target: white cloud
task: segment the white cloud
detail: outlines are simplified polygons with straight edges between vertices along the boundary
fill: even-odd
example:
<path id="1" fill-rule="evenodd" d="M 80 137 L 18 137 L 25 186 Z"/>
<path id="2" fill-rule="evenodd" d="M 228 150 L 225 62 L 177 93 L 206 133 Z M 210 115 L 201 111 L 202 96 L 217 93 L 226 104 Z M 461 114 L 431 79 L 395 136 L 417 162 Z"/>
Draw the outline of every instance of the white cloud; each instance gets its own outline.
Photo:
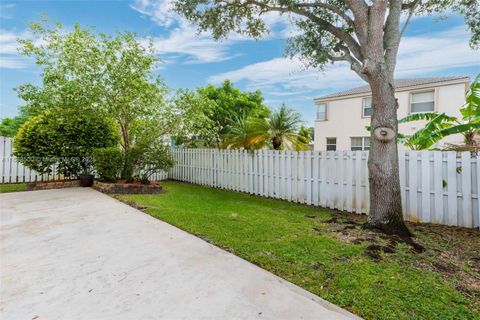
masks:
<path id="1" fill-rule="evenodd" d="M 23 59 L 15 57 L 12 57 L 0 56 L 0 68 L 9 69 L 18 69 L 25 68 L 27 65 L 26 61 Z"/>
<path id="2" fill-rule="evenodd" d="M 176 13 L 172 12 L 173 6 L 173 1 L 169 0 L 135 0 L 135 2 L 129 6 L 135 10 L 146 16 L 150 17 L 153 21 L 159 25 L 164 27 L 168 27 L 174 24 L 179 18 Z"/>
<path id="3" fill-rule="evenodd" d="M 16 54 L 19 52 L 17 51 L 18 45 L 17 38 L 21 37 L 20 36 L 20 35 L 6 30 L 0 29 L 0 54 Z"/>
<path id="4" fill-rule="evenodd" d="M 156 51 L 161 55 L 166 55 L 167 56 L 166 60 L 171 60 L 176 57 L 186 56 L 187 60 L 187 63 L 200 63 L 217 62 L 227 60 L 233 57 L 229 52 L 229 48 L 234 40 L 231 40 L 223 42 L 217 42 L 208 35 L 204 33 L 200 34 L 196 34 L 196 29 L 192 26 L 181 22 L 179 26 L 172 29 L 166 37 L 154 37 L 150 38 Z"/>
<path id="5" fill-rule="evenodd" d="M 21 57 L 18 52 L 17 49 L 19 46 L 17 39 L 24 36 L 24 34 L 17 34 L 6 30 L 0 29 L 0 68 L 16 69 L 25 68 L 27 64 L 26 59 Z"/>
<path id="6" fill-rule="evenodd" d="M 335 88 L 359 84 L 362 81 L 343 63 L 333 65 L 327 68 L 325 72 L 313 69 L 305 69 L 303 63 L 297 58 L 292 59 L 284 58 L 277 58 L 270 60 L 249 65 L 240 69 L 212 76 L 208 80 L 214 83 L 219 83 L 226 79 L 229 79 L 234 82 L 247 81 L 247 88 L 251 90 L 259 88 L 268 93 L 273 92 L 273 95 L 282 96 L 282 92 L 293 92 L 297 93 L 317 89 L 322 89 Z"/>
<path id="7" fill-rule="evenodd" d="M 12 18 L 10 14 L 9 16 L 5 11 L 8 9 L 15 7 L 16 5 L 12 3 L 8 4 L 0 4 L 0 19 L 10 19 Z"/>
<path id="8" fill-rule="evenodd" d="M 131 8 L 150 18 L 154 22 L 168 31 L 167 35 L 160 37 L 151 37 L 155 49 L 161 56 L 166 57 L 165 60 L 171 61 L 181 57 L 186 58 L 186 63 L 207 63 L 228 60 L 233 56 L 228 53 L 229 47 L 234 40 L 230 40 L 222 42 L 216 42 L 208 33 L 197 34 L 196 28 L 186 20 L 173 11 L 172 0 L 136 0 L 131 6 Z"/>
<path id="9" fill-rule="evenodd" d="M 403 77 L 406 76 L 417 76 L 426 73 L 459 67 L 480 66 L 480 53 L 471 49 L 469 45 L 470 34 L 461 26 L 442 32 L 420 36 L 404 38 L 401 43 L 397 68 L 397 76 Z"/>
<path id="10" fill-rule="evenodd" d="M 173 0 L 136 0 L 130 7 L 149 18 L 158 25 L 168 31 L 166 36 L 151 38 L 157 51 L 161 55 L 166 55 L 168 60 L 172 60 L 176 58 L 184 57 L 186 63 L 205 63 L 218 62 L 228 60 L 239 55 L 236 53 L 231 53 L 231 46 L 241 41 L 253 41 L 241 35 L 233 33 L 228 36 L 228 39 L 221 41 L 215 41 L 211 35 L 207 32 L 198 34 L 196 27 L 178 14 L 173 11 Z M 268 35 L 269 38 L 276 37 L 285 38 L 293 32 L 291 26 L 286 15 L 281 16 L 276 13 L 266 13 L 263 17 L 269 27 L 273 28 L 277 31 L 273 34 Z"/>
<path id="11" fill-rule="evenodd" d="M 284 90 L 290 90 L 299 93 L 315 90 L 320 94 L 363 84 L 359 77 L 352 71 L 346 63 L 335 64 L 328 66 L 324 72 L 312 69 L 305 70 L 302 63 L 299 59 L 276 58 L 271 60 L 248 65 L 239 69 L 215 75 L 209 78 L 209 82 L 218 83 L 226 79 L 236 82 L 244 81 L 249 89 L 261 89 L 266 93 L 282 97 Z M 398 59 L 396 76 L 401 77 L 419 76 L 429 73 L 437 72 L 458 67 L 480 66 L 480 54 L 469 47 L 468 43 L 470 35 L 461 26 L 447 31 L 404 38 L 401 44 Z"/>

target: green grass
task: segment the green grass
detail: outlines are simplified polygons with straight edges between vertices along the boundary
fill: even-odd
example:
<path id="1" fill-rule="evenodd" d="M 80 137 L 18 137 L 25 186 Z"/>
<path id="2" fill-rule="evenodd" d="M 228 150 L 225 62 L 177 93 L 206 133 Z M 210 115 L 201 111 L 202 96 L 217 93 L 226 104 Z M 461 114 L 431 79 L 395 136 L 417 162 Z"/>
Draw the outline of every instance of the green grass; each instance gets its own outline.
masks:
<path id="1" fill-rule="evenodd" d="M 323 298 L 367 319 L 480 319 L 480 295 L 469 286 L 464 293 L 455 287 L 466 279 L 480 280 L 479 274 L 474 265 L 464 262 L 480 248 L 480 233 L 474 230 L 470 240 L 460 237 L 450 239 L 445 245 L 437 239 L 446 232 L 419 226 L 411 226 L 417 235 L 419 242 L 428 247 L 424 253 L 414 253 L 407 244 L 396 244 L 394 253 L 379 252 L 380 259 L 373 259 L 367 253 L 367 246 L 373 244 L 385 244 L 388 239 L 363 229 L 359 225 L 363 218 L 352 215 L 343 215 L 333 211 L 294 204 L 282 201 L 176 182 L 167 181 L 163 183 L 166 193 L 158 195 L 137 195 L 119 196 L 120 200 L 148 207 L 146 212 L 160 219 L 207 240 L 288 280 Z M 462 251 L 468 256 L 458 259 L 462 265 L 459 273 L 449 274 L 439 272 L 433 267 L 442 253 Z M 469 247 L 462 248 L 463 242 L 468 242 Z M 450 257 L 449 263 L 455 263 L 455 257 Z"/>
<path id="2" fill-rule="evenodd" d="M 15 184 L 0 184 L 0 193 L 14 192 L 19 191 L 25 191 L 27 188 L 27 184 L 25 183 L 17 183 Z"/>

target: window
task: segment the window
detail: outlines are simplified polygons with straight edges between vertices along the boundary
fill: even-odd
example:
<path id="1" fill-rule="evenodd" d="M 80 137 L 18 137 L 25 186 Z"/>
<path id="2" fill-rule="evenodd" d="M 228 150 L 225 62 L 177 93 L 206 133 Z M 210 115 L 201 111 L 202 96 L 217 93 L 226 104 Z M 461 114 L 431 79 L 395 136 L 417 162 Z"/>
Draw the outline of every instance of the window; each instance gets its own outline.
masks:
<path id="1" fill-rule="evenodd" d="M 336 137 L 332 138 L 326 138 L 326 150 L 329 151 L 336 151 Z"/>
<path id="2" fill-rule="evenodd" d="M 370 117 L 372 113 L 372 108 L 371 106 L 372 102 L 372 98 L 370 97 L 366 98 L 363 98 L 363 100 L 362 105 L 363 103 L 362 112 L 362 116 L 365 117 Z"/>
<path id="3" fill-rule="evenodd" d="M 317 105 L 317 115 L 316 119 L 319 120 L 323 121 L 326 120 L 326 104 L 324 103 L 322 103 Z"/>
<path id="4" fill-rule="evenodd" d="M 354 151 L 365 151 L 370 149 L 370 137 L 351 137 L 351 150 Z"/>
<path id="5" fill-rule="evenodd" d="M 431 90 L 433 91 L 424 92 L 412 93 L 411 96 L 411 100 L 410 109 L 411 113 L 433 112 L 435 110 L 434 101 L 435 91 Z"/>

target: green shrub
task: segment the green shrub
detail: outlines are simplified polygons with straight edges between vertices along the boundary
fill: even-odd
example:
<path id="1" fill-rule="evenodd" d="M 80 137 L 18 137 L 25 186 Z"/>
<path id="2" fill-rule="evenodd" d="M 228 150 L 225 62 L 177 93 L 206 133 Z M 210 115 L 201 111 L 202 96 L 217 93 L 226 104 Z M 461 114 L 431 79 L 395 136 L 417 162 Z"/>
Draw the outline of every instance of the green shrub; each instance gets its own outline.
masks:
<path id="1" fill-rule="evenodd" d="M 169 147 L 159 142 L 154 142 L 141 152 L 138 158 L 135 163 L 136 169 L 136 175 L 137 179 L 143 183 L 148 183 L 150 177 L 156 172 L 165 171 L 173 167 L 174 163 Z"/>
<path id="2" fill-rule="evenodd" d="M 102 181 L 113 182 L 117 180 L 120 175 L 124 162 L 124 157 L 122 152 L 119 148 L 111 147 L 109 148 L 98 148 L 93 151 L 94 165 L 98 175 Z"/>
<path id="3" fill-rule="evenodd" d="M 14 138 L 14 153 L 21 163 L 28 167 L 41 173 L 52 173 L 52 165 L 56 164 L 56 173 L 68 176 L 79 176 L 80 172 L 90 171 L 92 166 L 92 153 L 94 149 L 115 146 L 119 142 L 118 130 L 112 120 L 102 117 L 97 114 L 83 110 L 61 109 L 54 109 L 31 118 L 21 126 Z"/>

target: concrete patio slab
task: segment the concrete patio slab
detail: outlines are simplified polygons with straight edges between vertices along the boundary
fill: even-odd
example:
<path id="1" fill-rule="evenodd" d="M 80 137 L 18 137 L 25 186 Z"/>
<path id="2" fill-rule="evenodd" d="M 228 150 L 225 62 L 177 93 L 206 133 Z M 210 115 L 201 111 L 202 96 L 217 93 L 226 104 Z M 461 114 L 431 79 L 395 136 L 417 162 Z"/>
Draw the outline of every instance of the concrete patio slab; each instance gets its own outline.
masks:
<path id="1" fill-rule="evenodd" d="M 0 238 L 0 294 L 0 319 L 252 319 L 355 319 L 359 318 L 280 278 L 242 259 L 220 249 L 198 238 L 89 188 L 72 188 L 68 189 L 0 194 L 1 217 Z"/>

